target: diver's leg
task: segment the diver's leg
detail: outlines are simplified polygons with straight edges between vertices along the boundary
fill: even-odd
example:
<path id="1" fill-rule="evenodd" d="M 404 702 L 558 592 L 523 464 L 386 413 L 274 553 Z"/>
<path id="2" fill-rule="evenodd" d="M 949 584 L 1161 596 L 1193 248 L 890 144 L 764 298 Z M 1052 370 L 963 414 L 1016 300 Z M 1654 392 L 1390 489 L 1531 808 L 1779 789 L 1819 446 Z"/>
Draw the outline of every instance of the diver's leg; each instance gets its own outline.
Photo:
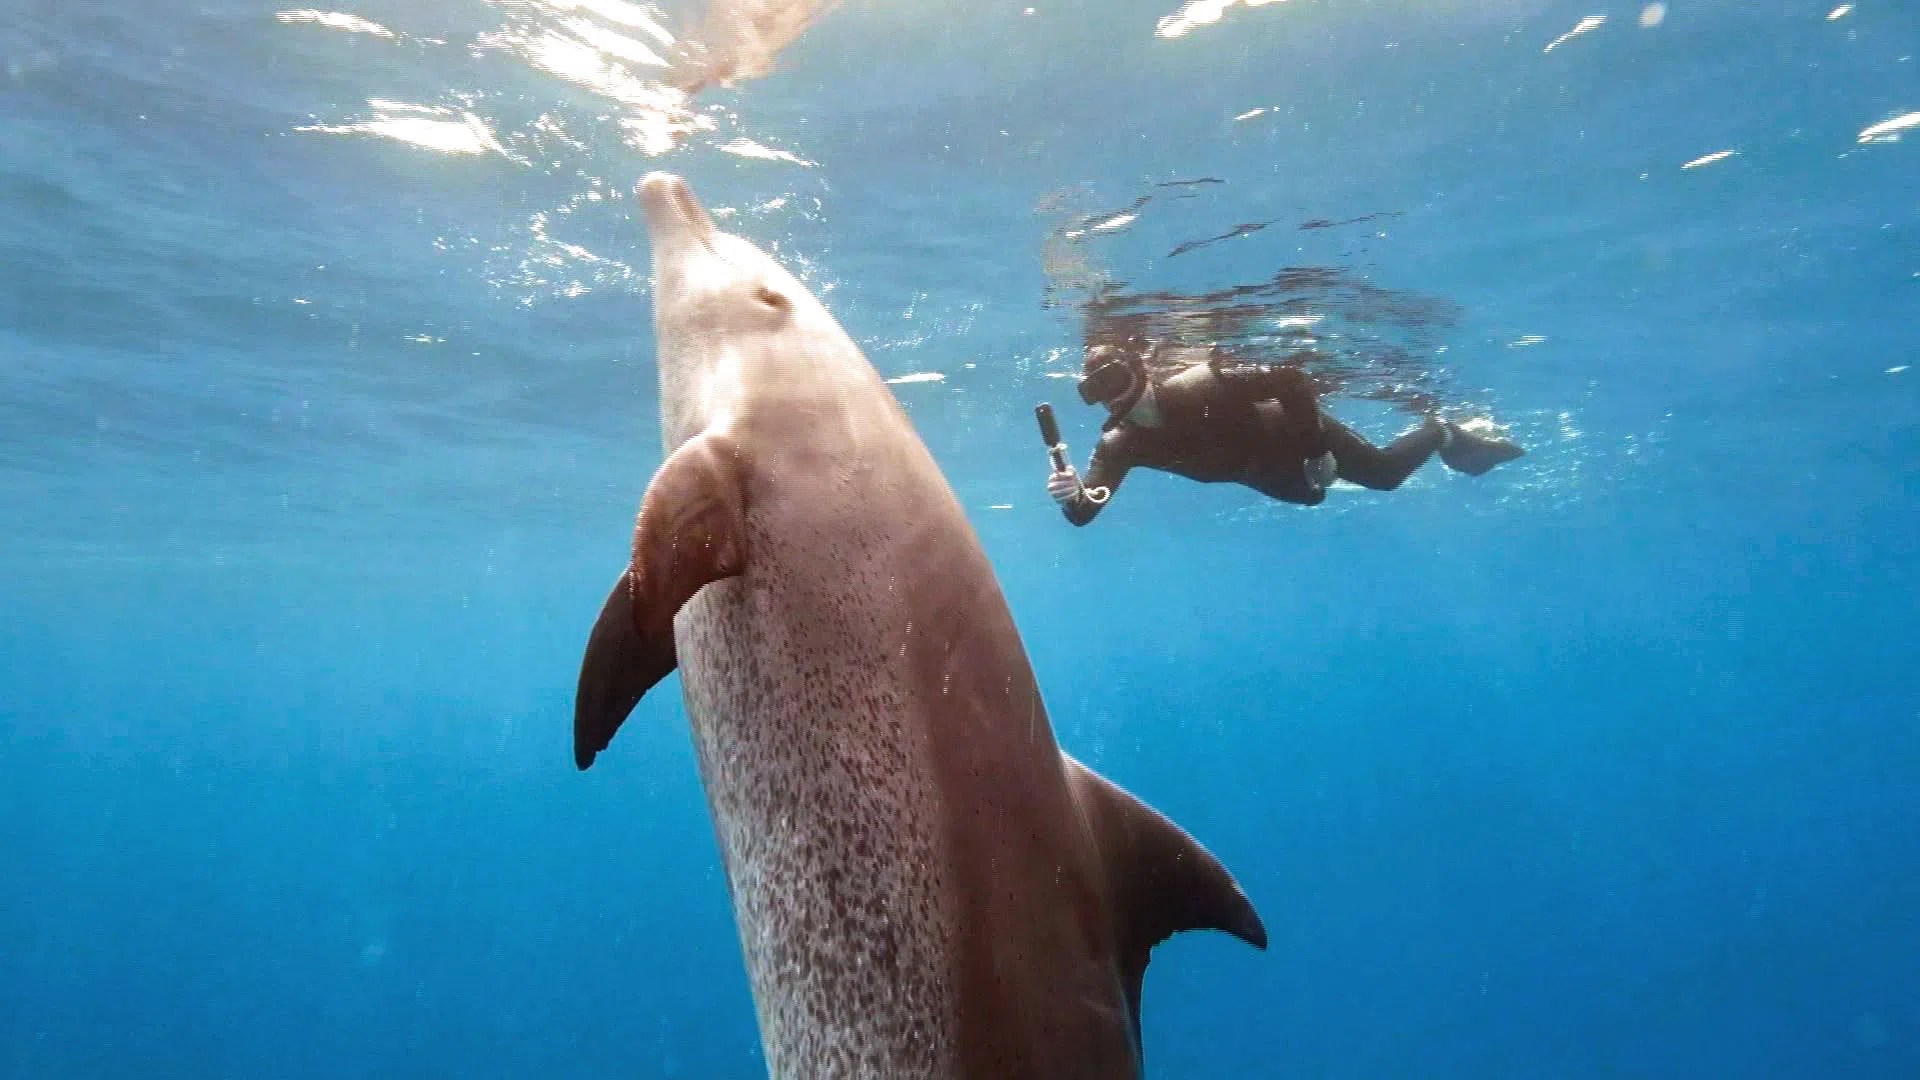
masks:
<path id="1" fill-rule="evenodd" d="M 1378 448 L 1331 417 L 1323 417 L 1327 448 L 1335 455 L 1338 477 L 1371 489 L 1388 491 L 1396 489 L 1447 441 L 1448 433 L 1443 421 L 1431 419 L 1401 435 L 1384 448 Z"/>
<path id="2" fill-rule="evenodd" d="M 1272 499 L 1307 506 L 1317 506 L 1326 499 L 1325 489 L 1311 480 L 1307 475 L 1303 462 L 1296 456 L 1271 463 L 1242 477 L 1240 483 Z"/>

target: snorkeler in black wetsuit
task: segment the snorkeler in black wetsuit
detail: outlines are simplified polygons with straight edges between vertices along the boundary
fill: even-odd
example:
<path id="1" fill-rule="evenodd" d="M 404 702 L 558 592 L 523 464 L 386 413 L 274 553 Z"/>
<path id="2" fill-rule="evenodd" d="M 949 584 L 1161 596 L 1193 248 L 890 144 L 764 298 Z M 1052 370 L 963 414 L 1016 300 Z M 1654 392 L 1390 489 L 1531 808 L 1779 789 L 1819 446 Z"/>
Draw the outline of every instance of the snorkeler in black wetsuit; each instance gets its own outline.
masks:
<path id="1" fill-rule="evenodd" d="M 1211 348 L 1182 348 L 1155 356 L 1155 368 L 1172 374 L 1150 375 L 1143 351 L 1102 344 L 1087 349 L 1079 391 L 1086 404 L 1104 403 L 1110 413 L 1083 480 L 1070 468 L 1050 473 L 1047 489 L 1072 524 L 1086 525 L 1103 509 L 1131 467 L 1155 468 L 1202 482 L 1237 482 L 1275 499 L 1310 506 L 1321 503 L 1335 477 L 1375 490 L 1394 490 L 1436 452 L 1450 469 L 1476 476 L 1525 453 L 1519 446 L 1492 434 L 1485 422 L 1456 423 L 1434 416 L 1379 449 L 1322 411 L 1311 377 L 1296 367 L 1244 363 Z"/>

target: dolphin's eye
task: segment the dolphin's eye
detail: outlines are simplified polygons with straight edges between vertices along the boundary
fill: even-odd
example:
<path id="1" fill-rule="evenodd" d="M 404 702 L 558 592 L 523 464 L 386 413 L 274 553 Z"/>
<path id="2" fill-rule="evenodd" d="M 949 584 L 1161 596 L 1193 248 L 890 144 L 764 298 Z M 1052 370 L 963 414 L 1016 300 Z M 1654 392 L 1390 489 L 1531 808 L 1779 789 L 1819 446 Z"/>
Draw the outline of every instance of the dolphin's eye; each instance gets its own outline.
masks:
<path id="1" fill-rule="evenodd" d="M 756 301 L 774 311 L 783 312 L 790 308 L 790 301 L 783 295 L 764 285 L 760 285 L 754 292 L 754 297 Z"/>

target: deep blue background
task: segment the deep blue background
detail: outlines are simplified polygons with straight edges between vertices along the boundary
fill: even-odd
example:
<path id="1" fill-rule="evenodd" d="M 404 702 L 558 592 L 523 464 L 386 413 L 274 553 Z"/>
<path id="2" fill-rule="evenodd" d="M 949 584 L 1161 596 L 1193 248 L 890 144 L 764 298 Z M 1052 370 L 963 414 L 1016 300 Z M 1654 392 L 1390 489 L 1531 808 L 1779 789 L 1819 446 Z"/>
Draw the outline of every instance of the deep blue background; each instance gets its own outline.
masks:
<path id="1" fill-rule="evenodd" d="M 796 261 L 885 373 L 945 373 L 898 390 L 976 521 L 1022 626 L 1064 745 L 1192 829 L 1237 872 L 1273 931 L 1270 953 L 1191 934 L 1160 950 L 1147 986 L 1146 1045 L 1154 1076 L 1913 1076 L 1920 1070 L 1920 708 L 1915 663 L 1920 335 L 1920 140 L 1857 145 L 1862 128 L 1920 107 L 1920 17 L 1896 3 L 1681 3 L 1649 29 L 1633 4 L 1304 0 L 1244 9 L 1175 41 L 1153 36 L 1172 3 L 855 3 L 816 27 L 766 80 L 709 96 L 718 128 L 656 158 L 620 141 L 629 106 L 531 65 L 505 44 L 593 15 L 465 0 L 355 7 L 393 38 L 275 20 L 272 6 L 0 2 L 0 1073 L 11 1076 L 756 1075 L 759 1043 L 677 693 L 650 698 L 592 774 L 569 764 L 570 695 L 579 652 L 658 454 L 644 246 L 625 195 L 647 167 L 677 169 L 744 234 Z M 1266 505 L 1246 492 L 1139 475 L 1095 527 L 1068 529 L 1047 504 L 1029 407 L 1051 396 L 1083 456 L 1097 418 L 1069 403 L 1074 322 L 1041 306 L 1042 196 L 1081 184 L 1091 205 L 1124 205 L 1151 182 L 1203 174 L 1228 181 L 1113 238 L 1102 257 L 1138 286 L 1214 289 L 1321 260 L 1464 306 L 1443 363 L 1463 394 L 1511 424 L 1531 456 L 1478 481 L 1429 469 L 1395 495 L 1342 491 L 1317 511 Z M 506 152 L 450 156 L 374 135 L 299 130 L 371 119 L 370 98 L 474 113 Z M 1328 236 L 1279 227 L 1169 263 L 1171 244 L 1253 220 L 1343 217 L 1404 214 Z M 718 152 L 744 134 L 812 167 Z M 1334 411 L 1382 437 L 1397 419 L 1338 401 Z M 1604 26 L 1542 52 L 1587 14 Z"/>

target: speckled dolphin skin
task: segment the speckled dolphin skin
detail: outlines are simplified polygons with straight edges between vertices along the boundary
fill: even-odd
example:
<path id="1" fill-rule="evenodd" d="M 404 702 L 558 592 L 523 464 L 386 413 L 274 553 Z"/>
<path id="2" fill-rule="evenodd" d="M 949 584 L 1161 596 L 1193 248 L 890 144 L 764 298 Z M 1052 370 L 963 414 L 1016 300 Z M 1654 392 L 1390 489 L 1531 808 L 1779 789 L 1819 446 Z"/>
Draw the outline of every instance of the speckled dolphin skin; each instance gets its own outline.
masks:
<path id="1" fill-rule="evenodd" d="M 1179 827 L 1059 751 L 1020 638 L 992 570 L 950 487 L 887 386 L 830 314 L 798 281 L 750 242 L 719 231 L 682 179 L 654 172 L 637 189 L 652 241 L 663 436 L 668 456 L 643 495 L 631 557 L 593 627 L 580 673 L 575 722 L 576 765 L 587 769 L 643 695 L 676 667 L 725 868 L 770 1075 L 777 1078 L 1122 1078 L 1140 1075 L 1139 990 L 1151 947 L 1181 929 L 1217 928 L 1264 948 L 1265 928 L 1228 871 Z"/>

